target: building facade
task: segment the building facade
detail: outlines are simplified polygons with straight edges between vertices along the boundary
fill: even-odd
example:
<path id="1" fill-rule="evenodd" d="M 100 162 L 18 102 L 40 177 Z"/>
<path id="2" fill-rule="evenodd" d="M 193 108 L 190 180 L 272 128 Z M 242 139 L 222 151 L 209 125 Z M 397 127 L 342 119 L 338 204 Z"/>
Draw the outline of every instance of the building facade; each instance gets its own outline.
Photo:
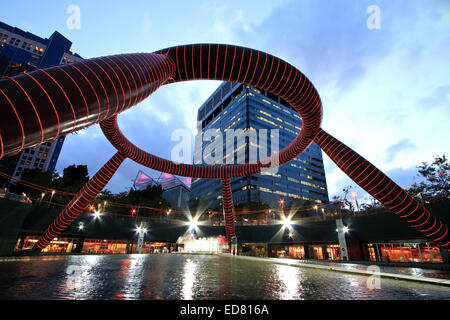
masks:
<path id="1" fill-rule="evenodd" d="M 284 100 L 266 91 L 241 84 L 224 81 L 198 110 L 198 133 L 195 144 L 194 164 L 211 164 L 211 148 L 207 142 L 209 138 L 208 129 L 215 130 L 223 135 L 223 153 L 217 157 L 217 150 L 212 152 L 216 158 L 214 164 L 223 164 L 231 156 L 239 157 L 239 152 L 246 163 L 255 159 L 255 150 L 257 159 L 262 159 L 278 149 L 280 150 L 289 144 L 297 135 L 301 128 L 301 119 L 297 112 Z M 285 165 L 271 171 L 248 177 L 232 178 L 231 182 L 234 204 L 238 205 L 243 203 L 254 202 L 266 203 L 272 207 L 293 205 L 297 201 L 308 201 L 314 203 L 321 203 L 328 202 L 328 194 L 321 149 L 313 142 L 306 151 L 295 159 Z M 221 184 L 219 180 L 207 179 L 193 179 L 191 187 L 191 201 L 201 199 L 213 207 L 221 204 Z M 249 134 L 243 141 L 226 133 L 233 129 L 236 133 L 240 128 L 243 134 Z M 233 150 L 227 150 L 226 146 L 231 140 L 235 140 L 229 144 L 234 146 Z M 253 139 L 249 133 L 251 131 L 255 132 L 257 140 Z"/>
<path id="2" fill-rule="evenodd" d="M 42 38 L 33 34 L 0 22 L 0 77 L 14 76 L 20 73 L 28 72 L 40 68 L 45 68 L 54 65 L 66 64 L 82 60 L 80 56 L 71 52 L 72 42 L 56 31 L 47 39 Z M 24 170 L 37 168 L 44 171 L 53 171 L 55 167 L 64 142 L 65 137 L 60 137 L 52 142 L 45 143 L 33 149 L 27 149 L 16 155 L 5 159 L 0 160 L 2 167 L 2 171 L 17 178 L 20 178 Z"/>

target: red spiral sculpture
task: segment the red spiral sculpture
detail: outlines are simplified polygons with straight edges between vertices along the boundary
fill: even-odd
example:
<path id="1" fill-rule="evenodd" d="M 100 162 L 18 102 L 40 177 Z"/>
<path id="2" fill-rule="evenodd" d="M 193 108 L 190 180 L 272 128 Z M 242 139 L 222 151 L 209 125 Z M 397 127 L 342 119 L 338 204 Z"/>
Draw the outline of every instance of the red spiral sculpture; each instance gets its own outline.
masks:
<path id="1" fill-rule="evenodd" d="M 222 179 L 222 185 L 223 209 L 225 217 L 225 227 L 227 242 L 228 240 L 229 250 L 231 250 L 231 239 L 235 233 L 235 217 L 233 205 L 232 194 L 230 182 L 230 179 Z"/>
<path id="2" fill-rule="evenodd" d="M 152 53 L 127 54 L 97 58 L 0 79 L 0 108 L 3 115 L 0 119 L 0 157 L 15 155 L 23 149 L 32 147 L 99 122 L 104 135 L 118 151 L 77 194 L 40 238 L 35 247 L 37 251 L 43 248 L 69 225 L 87 206 L 108 182 L 123 160 L 129 158 L 149 168 L 176 175 L 192 177 L 222 179 L 224 209 L 228 242 L 234 234 L 234 214 L 229 178 L 259 174 L 264 168 L 273 166 L 271 159 L 260 160 L 255 164 L 242 164 L 218 166 L 179 164 L 156 156 L 144 151 L 133 144 L 123 135 L 118 126 L 117 115 L 151 95 L 159 86 L 169 83 L 206 79 L 230 81 L 241 83 L 265 90 L 279 96 L 290 104 L 302 117 L 302 129 L 296 138 L 278 154 L 278 164 L 283 165 L 302 153 L 315 140 L 341 169 L 364 189 L 430 239 L 447 248 L 450 244 L 448 229 L 445 225 L 371 164 L 321 129 L 322 107 L 319 95 L 310 81 L 297 69 L 281 59 L 260 51 L 242 47 L 216 44 L 195 44 L 168 48 Z"/>

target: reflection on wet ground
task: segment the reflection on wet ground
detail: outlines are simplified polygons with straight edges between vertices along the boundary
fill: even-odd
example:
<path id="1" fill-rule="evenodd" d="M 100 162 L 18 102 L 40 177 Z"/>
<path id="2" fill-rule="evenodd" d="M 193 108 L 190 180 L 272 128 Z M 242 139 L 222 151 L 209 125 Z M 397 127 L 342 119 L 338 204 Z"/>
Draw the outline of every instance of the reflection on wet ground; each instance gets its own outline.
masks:
<path id="1" fill-rule="evenodd" d="M 443 286 L 381 278 L 380 289 L 369 289 L 367 276 L 268 263 L 261 263 L 210 255 L 179 255 L 175 254 L 143 255 L 112 255 L 69 256 L 52 259 L 44 257 L 36 258 L 25 261 L 0 261 L 0 299 L 275 299 L 280 300 L 301 299 L 450 299 L 450 289 Z"/>

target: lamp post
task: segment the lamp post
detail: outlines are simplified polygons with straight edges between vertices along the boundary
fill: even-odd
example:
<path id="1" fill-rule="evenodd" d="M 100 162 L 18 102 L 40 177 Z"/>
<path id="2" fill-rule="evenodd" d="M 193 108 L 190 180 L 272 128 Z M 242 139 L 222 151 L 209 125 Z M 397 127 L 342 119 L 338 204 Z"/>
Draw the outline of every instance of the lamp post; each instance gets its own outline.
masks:
<path id="1" fill-rule="evenodd" d="M 48 207 L 50 207 L 51 202 L 54 195 L 56 191 L 54 190 L 52 190 L 51 195 L 49 202 L 49 203 Z"/>
<path id="2" fill-rule="evenodd" d="M 40 200 L 39 205 L 41 205 L 42 201 L 45 196 L 45 193 L 42 193 L 41 196 Z"/>

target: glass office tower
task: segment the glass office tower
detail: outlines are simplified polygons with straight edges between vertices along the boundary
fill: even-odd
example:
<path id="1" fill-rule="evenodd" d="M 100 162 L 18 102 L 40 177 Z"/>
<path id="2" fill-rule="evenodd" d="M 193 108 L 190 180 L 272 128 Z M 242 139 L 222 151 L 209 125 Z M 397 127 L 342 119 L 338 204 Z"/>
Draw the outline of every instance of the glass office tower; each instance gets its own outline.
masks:
<path id="1" fill-rule="evenodd" d="M 215 164 L 225 163 L 228 156 L 232 153 L 237 157 L 239 152 L 244 152 L 246 162 L 253 159 L 251 153 L 266 143 L 268 150 L 257 159 L 261 159 L 276 150 L 277 134 L 273 129 L 278 129 L 278 142 L 280 150 L 291 142 L 301 130 L 301 119 L 297 112 L 285 101 L 270 93 L 252 87 L 230 82 L 223 82 L 198 110 L 198 134 L 196 138 L 194 160 L 194 164 L 210 164 L 211 146 L 208 141 L 202 142 L 210 129 L 220 132 L 223 136 L 223 161 L 216 161 Z M 313 142 L 306 151 L 295 159 L 274 171 L 269 173 L 231 179 L 234 204 L 237 205 L 250 202 L 259 202 L 268 204 L 272 207 L 288 206 L 300 200 L 316 203 L 328 202 L 328 195 L 321 149 Z M 214 207 L 221 204 L 221 181 L 216 179 L 192 179 L 191 200 L 201 200 L 209 203 L 209 207 Z M 244 133 L 255 129 L 258 138 L 256 141 L 248 137 L 243 140 L 234 139 L 234 150 L 226 150 L 226 132 L 231 129 L 242 129 Z M 260 129 L 267 129 L 266 137 L 262 134 Z M 213 150 L 213 155 L 217 156 Z"/>

